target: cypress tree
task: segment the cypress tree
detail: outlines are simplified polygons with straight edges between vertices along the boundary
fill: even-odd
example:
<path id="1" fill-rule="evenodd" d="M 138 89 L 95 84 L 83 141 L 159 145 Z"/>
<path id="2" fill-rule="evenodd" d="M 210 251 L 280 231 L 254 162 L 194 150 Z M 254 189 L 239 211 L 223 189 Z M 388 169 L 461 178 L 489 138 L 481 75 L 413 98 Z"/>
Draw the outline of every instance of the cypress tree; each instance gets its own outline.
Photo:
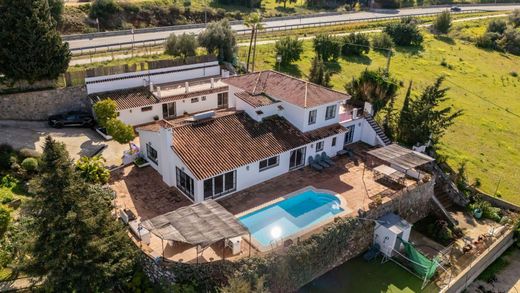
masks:
<path id="1" fill-rule="evenodd" d="M 313 83 L 328 87 L 331 85 L 329 85 L 330 79 L 330 75 L 325 66 L 322 59 L 318 56 L 313 59 L 312 64 L 309 75 L 309 81 Z"/>
<path id="2" fill-rule="evenodd" d="M 4 74 L 7 80 L 13 82 L 25 80 L 31 83 L 41 80 L 54 80 L 67 69 L 71 57 L 67 42 L 64 44 L 56 28 L 56 21 L 53 17 L 47 0 L 2 0 L 0 6 L 0 73 Z"/>
<path id="3" fill-rule="evenodd" d="M 30 215 L 33 220 L 30 229 L 35 238 L 29 245 L 29 252 L 28 270 L 41 276 L 45 276 L 43 286 L 46 292 L 88 292 L 109 291 L 128 278 L 134 266 L 135 250 L 122 225 L 112 216 L 111 193 L 99 185 L 92 185 L 83 180 L 75 169 L 63 145 L 47 137 L 42 157 L 41 174 L 34 183 L 36 193 L 30 209 Z"/>

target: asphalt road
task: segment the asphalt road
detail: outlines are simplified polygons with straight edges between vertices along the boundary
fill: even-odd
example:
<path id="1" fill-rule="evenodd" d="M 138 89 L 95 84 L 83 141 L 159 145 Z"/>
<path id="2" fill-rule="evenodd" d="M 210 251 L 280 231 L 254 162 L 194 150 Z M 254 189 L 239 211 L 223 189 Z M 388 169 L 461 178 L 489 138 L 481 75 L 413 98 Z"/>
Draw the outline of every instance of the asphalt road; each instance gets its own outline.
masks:
<path id="1" fill-rule="evenodd" d="M 421 8 L 396 10 L 381 12 L 363 12 L 348 14 L 344 14 L 329 16 L 321 16 L 281 20 L 269 20 L 264 23 L 266 28 L 279 26 L 304 24 L 326 22 L 351 20 L 363 20 L 375 18 L 382 18 L 390 16 L 410 16 L 428 13 L 438 13 L 448 9 L 445 7 L 434 7 L 430 8 Z M 126 35 L 103 37 L 99 37 L 91 39 L 86 39 L 72 40 L 68 42 L 71 49 L 82 48 L 91 46 L 108 45 L 116 45 L 120 43 L 136 41 L 137 42 L 165 38 L 174 31 L 176 34 L 189 33 L 193 33 L 198 34 L 203 28 L 197 28 L 193 29 L 177 30 L 145 33 L 136 33 L 132 36 L 131 34 Z M 469 5 L 461 7 L 464 10 L 472 10 L 501 11 L 508 11 L 520 7 L 520 5 L 513 5 L 479 6 L 477 5 L 473 6 Z M 247 29 L 244 25 L 240 24 L 231 26 L 235 30 Z"/>

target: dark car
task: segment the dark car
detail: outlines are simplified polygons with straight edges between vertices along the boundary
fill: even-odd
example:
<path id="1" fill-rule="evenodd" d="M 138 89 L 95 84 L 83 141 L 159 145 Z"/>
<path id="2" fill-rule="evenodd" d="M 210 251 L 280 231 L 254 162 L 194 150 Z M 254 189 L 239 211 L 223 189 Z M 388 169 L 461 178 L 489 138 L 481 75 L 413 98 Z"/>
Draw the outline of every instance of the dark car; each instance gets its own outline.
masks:
<path id="1" fill-rule="evenodd" d="M 461 8 L 457 6 L 454 6 L 450 8 L 451 11 L 456 12 L 460 12 L 461 10 Z"/>
<path id="2" fill-rule="evenodd" d="M 72 111 L 64 113 L 61 114 L 53 115 L 48 118 L 48 122 L 50 126 L 54 127 L 59 128 L 66 126 L 74 126 L 89 127 L 93 127 L 95 123 L 94 117 L 90 113 L 78 111 Z"/>

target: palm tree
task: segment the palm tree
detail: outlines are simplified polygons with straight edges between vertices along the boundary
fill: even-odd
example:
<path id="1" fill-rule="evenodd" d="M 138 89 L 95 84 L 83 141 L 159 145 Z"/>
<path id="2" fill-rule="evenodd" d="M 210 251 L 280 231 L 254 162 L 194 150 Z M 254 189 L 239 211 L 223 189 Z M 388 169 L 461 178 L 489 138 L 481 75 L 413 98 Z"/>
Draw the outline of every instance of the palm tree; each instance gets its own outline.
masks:
<path id="1" fill-rule="evenodd" d="M 252 13 L 244 19 L 244 25 L 249 28 L 251 28 L 251 33 L 250 44 L 248 52 L 247 62 L 246 67 L 246 71 L 249 72 L 249 68 L 251 53 L 252 47 L 253 49 L 253 60 L 252 71 L 254 71 L 254 65 L 256 49 L 256 40 L 257 32 L 264 29 L 264 27 L 262 23 L 262 18 L 260 14 L 255 12 L 256 13 Z M 254 44 L 253 46 L 253 42 L 254 40 Z"/>

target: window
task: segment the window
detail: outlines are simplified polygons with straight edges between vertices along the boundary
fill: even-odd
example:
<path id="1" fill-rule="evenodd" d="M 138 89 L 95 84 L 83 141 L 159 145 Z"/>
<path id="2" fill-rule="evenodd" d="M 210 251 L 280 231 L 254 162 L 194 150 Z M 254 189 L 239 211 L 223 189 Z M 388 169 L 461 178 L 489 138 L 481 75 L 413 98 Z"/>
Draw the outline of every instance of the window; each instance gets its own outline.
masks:
<path id="1" fill-rule="evenodd" d="M 311 125 L 316 123 L 317 110 L 311 110 L 309 113 L 308 121 L 308 125 Z"/>
<path id="2" fill-rule="evenodd" d="M 177 188 L 182 191 L 186 194 L 192 199 L 194 199 L 194 180 L 187 174 L 183 171 L 177 167 L 176 168 L 176 180 Z"/>
<path id="3" fill-rule="evenodd" d="M 222 92 L 224 93 L 218 93 L 217 100 L 218 103 L 217 104 L 218 107 L 227 107 L 228 105 L 228 93 L 226 92 Z"/>
<path id="4" fill-rule="evenodd" d="M 146 107 L 142 107 L 141 110 L 142 112 L 151 111 L 153 107 L 152 106 L 148 106 Z"/>
<path id="5" fill-rule="evenodd" d="M 275 156 L 261 161 L 259 163 L 259 170 L 262 171 L 278 166 L 279 162 L 279 156 Z"/>
<path id="6" fill-rule="evenodd" d="M 335 118 L 336 114 L 336 105 L 331 105 L 326 108 L 326 111 L 325 120 L 327 120 Z"/>
<path id="7" fill-rule="evenodd" d="M 196 103 L 200 100 L 198 99 L 200 98 L 196 97 L 191 99 L 191 103 Z"/>
<path id="8" fill-rule="evenodd" d="M 331 146 L 332 144 L 332 147 L 336 146 L 336 137 L 333 137 L 332 142 Z"/>
<path id="9" fill-rule="evenodd" d="M 201 99 L 202 101 L 206 101 L 206 96 L 202 96 Z"/>
<path id="10" fill-rule="evenodd" d="M 176 111 L 175 102 L 170 102 L 172 103 L 166 103 L 162 105 L 163 114 L 163 118 L 165 119 L 174 118 L 176 115 Z"/>
<path id="11" fill-rule="evenodd" d="M 322 151 L 324 147 L 324 141 L 320 141 L 316 143 L 316 152 Z"/>
<path id="12" fill-rule="evenodd" d="M 158 165 L 157 157 L 158 157 L 157 151 L 151 146 L 151 143 L 147 143 L 146 146 L 146 148 L 147 158 L 153 162 L 157 165 Z"/>
<path id="13" fill-rule="evenodd" d="M 351 126 L 346 127 L 347 131 L 345 134 L 345 138 L 344 143 L 345 145 L 349 144 L 353 142 L 353 140 L 355 129 L 355 125 L 351 125 Z"/>
<path id="14" fill-rule="evenodd" d="M 291 151 L 290 156 L 290 160 L 289 169 L 294 169 L 303 166 L 305 162 L 305 153 L 306 147 L 305 147 Z"/>
<path id="15" fill-rule="evenodd" d="M 227 173 L 213 177 L 204 181 L 203 185 L 204 191 L 204 199 L 219 197 L 226 194 L 236 190 L 236 171 L 232 171 Z"/>

